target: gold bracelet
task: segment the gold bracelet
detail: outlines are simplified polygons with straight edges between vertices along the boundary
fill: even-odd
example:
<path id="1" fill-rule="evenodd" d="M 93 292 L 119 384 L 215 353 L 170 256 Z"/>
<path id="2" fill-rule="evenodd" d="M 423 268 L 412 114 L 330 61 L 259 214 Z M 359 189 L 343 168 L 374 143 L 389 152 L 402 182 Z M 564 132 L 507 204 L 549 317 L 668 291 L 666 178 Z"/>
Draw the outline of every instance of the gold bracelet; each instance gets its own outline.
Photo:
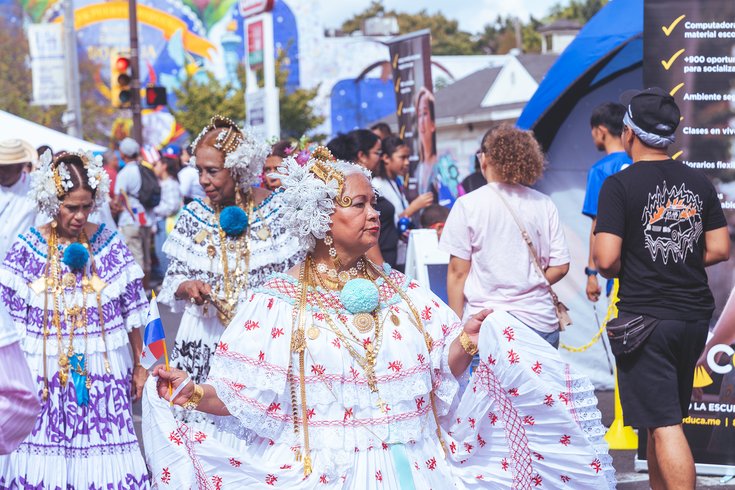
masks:
<path id="1" fill-rule="evenodd" d="M 196 409 L 202 399 L 204 395 L 204 390 L 201 385 L 195 384 L 193 392 L 189 398 L 182 406 L 185 410 L 190 411 Z"/>
<path id="2" fill-rule="evenodd" d="M 479 350 L 477 345 L 471 340 L 468 334 L 463 330 L 459 337 L 461 345 L 467 354 L 473 356 L 478 353 Z"/>

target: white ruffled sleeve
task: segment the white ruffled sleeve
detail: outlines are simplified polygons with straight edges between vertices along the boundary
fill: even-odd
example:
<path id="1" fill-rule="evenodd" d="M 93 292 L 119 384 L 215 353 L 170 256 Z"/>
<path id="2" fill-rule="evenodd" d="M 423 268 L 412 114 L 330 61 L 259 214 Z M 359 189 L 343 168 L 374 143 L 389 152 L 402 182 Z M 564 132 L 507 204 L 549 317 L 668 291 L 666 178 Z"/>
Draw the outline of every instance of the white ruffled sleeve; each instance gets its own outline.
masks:
<path id="1" fill-rule="evenodd" d="M 451 344 L 461 334 L 461 322 L 451 308 L 429 290 L 420 286 L 414 281 L 409 281 L 407 291 L 418 310 L 425 331 L 431 336 L 432 342 L 431 358 L 432 374 L 435 391 L 437 407 L 437 415 L 442 416 L 450 412 L 457 401 L 459 389 L 459 382 L 450 370 L 448 357 Z"/>
<path id="2" fill-rule="evenodd" d="M 220 427 L 239 434 L 251 431 L 263 438 L 278 440 L 283 436 L 290 437 L 292 418 L 288 377 L 289 362 L 291 358 L 290 341 L 292 326 L 292 308 L 289 303 L 264 293 L 255 293 L 242 303 L 236 315 L 220 339 L 206 383 L 212 385 L 232 416 L 227 420 L 217 421 Z"/>

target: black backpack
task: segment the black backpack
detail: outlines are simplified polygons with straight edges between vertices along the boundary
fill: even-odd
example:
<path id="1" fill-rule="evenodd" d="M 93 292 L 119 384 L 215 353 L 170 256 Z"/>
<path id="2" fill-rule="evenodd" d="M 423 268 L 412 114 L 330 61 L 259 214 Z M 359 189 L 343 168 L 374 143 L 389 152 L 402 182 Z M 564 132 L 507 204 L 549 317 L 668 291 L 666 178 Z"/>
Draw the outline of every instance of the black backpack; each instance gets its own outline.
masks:
<path id="1" fill-rule="evenodd" d="M 144 162 L 138 164 L 141 180 L 141 187 L 138 195 L 138 199 L 143 207 L 147 210 L 156 207 L 160 203 L 161 197 L 161 189 L 160 184 L 150 165 Z"/>

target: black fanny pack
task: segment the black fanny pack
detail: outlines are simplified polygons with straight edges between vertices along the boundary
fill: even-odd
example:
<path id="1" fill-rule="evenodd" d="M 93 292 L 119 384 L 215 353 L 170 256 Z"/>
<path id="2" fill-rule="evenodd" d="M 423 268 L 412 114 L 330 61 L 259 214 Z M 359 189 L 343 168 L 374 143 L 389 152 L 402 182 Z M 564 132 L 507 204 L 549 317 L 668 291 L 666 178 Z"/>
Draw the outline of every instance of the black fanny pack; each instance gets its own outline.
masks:
<path id="1" fill-rule="evenodd" d="M 646 315 L 641 315 L 622 312 L 619 312 L 618 317 L 609 321 L 606 327 L 612 351 L 615 356 L 627 355 L 632 353 L 638 349 L 648 338 L 654 331 L 660 320 Z"/>

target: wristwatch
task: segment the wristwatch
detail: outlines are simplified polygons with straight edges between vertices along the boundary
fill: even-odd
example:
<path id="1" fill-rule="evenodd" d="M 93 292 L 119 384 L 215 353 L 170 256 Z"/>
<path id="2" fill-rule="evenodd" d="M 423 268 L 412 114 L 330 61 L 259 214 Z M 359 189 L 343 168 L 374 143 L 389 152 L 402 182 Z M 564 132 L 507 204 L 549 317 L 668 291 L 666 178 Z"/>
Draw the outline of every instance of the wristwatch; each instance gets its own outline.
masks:
<path id="1" fill-rule="evenodd" d="M 195 384 L 193 393 L 190 397 L 182 406 L 185 410 L 190 411 L 195 410 L 198 405 L 203 397 L 204 391 L 201 385 Z"/>
<path id="2" fill-rule="evenodd" d="M 594 269 L 588 268 L 590 267 L 585 267 L 584 271 L 587 276 L 596 276 L 598 275 L 598 271 Z"/>

